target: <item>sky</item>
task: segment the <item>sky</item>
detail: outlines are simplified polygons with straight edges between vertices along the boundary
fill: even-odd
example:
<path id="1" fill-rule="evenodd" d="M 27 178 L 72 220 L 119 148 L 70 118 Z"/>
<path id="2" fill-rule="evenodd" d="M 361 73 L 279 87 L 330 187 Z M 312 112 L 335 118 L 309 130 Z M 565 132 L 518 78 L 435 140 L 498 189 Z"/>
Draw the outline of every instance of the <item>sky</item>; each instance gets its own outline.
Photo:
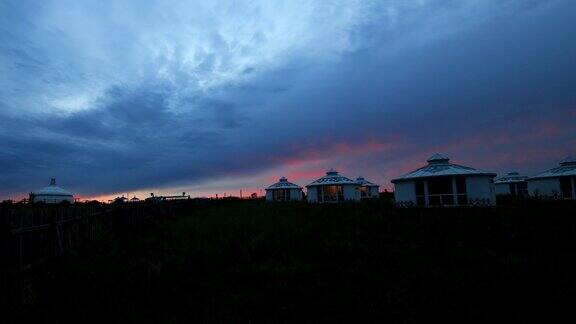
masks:
<path id="1" fill-rule="evenodd" d="M 105 199 L 123 194 L 142 196 L 186 192 L 194 197 L 258 192 L 282 176 L 303 186 L 333 168 L 351 178 L 361 176 L 390 190 L 392 178 L 424 165 L 427 158 L 437 152 L 450 156 L 453 162 L 499 173 L 518 171 L 529 175 L 554 167 L 562 159 L 576 152 L 576 0 L 324 0 L 180 1 L 0 0 L 0 199 L 22 198 L 29 192 L 48 185 L 50 177 L 82 199 Z"/>

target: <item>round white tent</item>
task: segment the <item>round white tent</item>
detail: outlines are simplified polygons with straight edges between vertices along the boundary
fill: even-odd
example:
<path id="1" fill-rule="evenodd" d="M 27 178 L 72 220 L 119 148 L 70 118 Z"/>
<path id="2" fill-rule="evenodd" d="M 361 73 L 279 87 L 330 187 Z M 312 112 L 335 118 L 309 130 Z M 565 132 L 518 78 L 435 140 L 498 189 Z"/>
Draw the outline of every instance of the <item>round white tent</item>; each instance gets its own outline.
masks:
<path id="1" fill-rule="evenodd" d="M 534 196 L 555 198 L 570 199 L 576 199 L 576 156 L 565 158 L 560 162 L 558 167 L 548 170 L 528 179 L 528 188 L 529 194 Z"/>
<path id="2" fill-rule="evenodd" d="M 286 177 L 280 177 L 279 181 L 266 188 L 266 201 L 295 201 L 302 200 L 303 195 L 302 192 L 302 187 L 288 181 Z"/>
<path id="3" fill-rule="evenodd" d="M 307 197 L 309 202 L 329 203 L 334 203 L 346 201 L 356 201 L 360 200 L 360 194 L 358 182 L 341 175 L 333 169 L 330 169 L 326 174 L 326 175 L 314 181 L 307 186 Z"/>
<path id="4" fill-rule="evenodd" d="M 367 180 L 363 177 L 358 177 L 356 180 L 359 186 L 360 193 L 361 199 L 372 198 L 378 198 L 379 196 L 379 185 L 373 183 Z"/>
<path id="5" fill-rule="evenodd" d="M 491 205 L 495 204 L 494 173 L 451 163 L 449 158 L 440 154 L 435 154 L 427 160 L 427 165 L 391 181 L 395 187 L 395 200 L 398 205 L 407 206 L 447 206 L 470 205 Z"/>
<path id="6" fill-rule="evenodd" d="M 56 204 L 64 202 L 74 203 L 74 199 L 73 194 L 66 190 L 57 186 L 56 183 L 56 179 L 52 178 L 49 186 L 46 187 L 34 192 L 30 193 L 30 203 L 39 203 Z"/>
<path id="7" fill-rule="evenodd" d="M 517 172 L 510 172 L 505 175 L 501 177 L 495 179 L 495 193 L 498 195 L 518 195 L 520 196 L 527 195 L 528 192 L 527 187 L 527 176 L 521 175 Z"/>

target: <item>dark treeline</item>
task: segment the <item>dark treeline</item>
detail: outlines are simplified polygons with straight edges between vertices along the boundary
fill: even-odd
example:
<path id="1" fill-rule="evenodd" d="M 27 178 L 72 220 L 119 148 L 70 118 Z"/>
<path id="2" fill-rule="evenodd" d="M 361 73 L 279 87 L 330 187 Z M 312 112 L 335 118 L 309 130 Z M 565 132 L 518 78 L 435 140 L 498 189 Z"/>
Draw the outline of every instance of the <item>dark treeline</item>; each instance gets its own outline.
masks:
<path id="1" fill-rule="evenodd" d="M 133 209 L 119 207 L 104 214 L 93 240 L 83 240 L 73 250 L 21 271 L 3 268 L 0 279 L 0 301 L 5 322 L 86 322 L 91 321 L 152 323 L 163 322 L 249 322 L 378 321 L 409 322 L 438 320 L 463 322 L 512 320 L 516 322 L 547 320 L 567 314 L 576 296 L 576 206 L 569 202 L 518 201 L 510 198 L 493 208 L 460 208 L 398 209 L 385 199 L 357 204 L 313 205 L 302 203 L 268 204 L 262 201 L 169 202 L 164 207 L 141 204 L 142 221 L 130 223 L 118 219 L 135 216 Z"/>

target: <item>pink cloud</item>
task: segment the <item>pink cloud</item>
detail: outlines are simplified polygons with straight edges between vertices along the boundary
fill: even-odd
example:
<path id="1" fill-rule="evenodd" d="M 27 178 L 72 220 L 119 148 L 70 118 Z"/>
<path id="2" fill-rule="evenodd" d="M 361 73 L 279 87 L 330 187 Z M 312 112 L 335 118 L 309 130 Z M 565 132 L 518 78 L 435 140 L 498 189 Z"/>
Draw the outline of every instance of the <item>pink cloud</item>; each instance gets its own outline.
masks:
<path id="1" fill-rule="evenodd" d="M 392 142 L 385 142 L 374 139 L 370 139 L 366 141 L 358 143 L 352 143 L 345 141 L 341 141 L 328 145 L 322 145 L 299 148 L 294 148 L 288 151 L 295 152 L 290 156 L 272 156 L 267 158 L 269 161 L 281 164 L 287 166 L 296 166 L 316 161 L 321 161 L 338 157 L 355 157 L 374 153 L 392 149 L 398 145 Z"/>

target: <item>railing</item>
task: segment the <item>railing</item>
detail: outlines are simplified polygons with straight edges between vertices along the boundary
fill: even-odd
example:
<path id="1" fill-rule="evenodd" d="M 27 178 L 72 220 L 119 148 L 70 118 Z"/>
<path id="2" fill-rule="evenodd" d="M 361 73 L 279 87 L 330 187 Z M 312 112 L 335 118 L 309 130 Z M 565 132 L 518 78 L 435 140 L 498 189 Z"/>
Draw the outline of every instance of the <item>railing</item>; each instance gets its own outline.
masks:
<path id="1" fill-rule="evenodd" d="M 416 206 L 416 204 L 412 201 L 400 201 L 395 203 L 396 207 L 405 208 L 417 207 Z"/>
<path id="2" fill-rule="evenodd" d="M 427 195 L 428 199 L 428 206 L 445 206 L 464 205 L 468 205 L 469 203 L 467 198 L 467 194 L 433 194 Z M 425 201 L 426 197 L 425 195 L 419 195 L 415 197 L 418 199 L 419 205 L 426 205 Z M 457 197 L 455 202 L 454 197 Z"/>
<path id="3" fill-rule="evenodd" d="M 331 202 L 344 201 L 344 197 L 343 194 L 338 194 L 340 195 L 324 195 L 322 196 L 323 202 Z"/>
<path id="4" fill-rule="evenodd" d="M 493 205 L 492 201 L 490 199 L 484 198 L 486 199 L 470 199 L 469 201 L 469 205 L 472 206 L 489 206 Z"/>

